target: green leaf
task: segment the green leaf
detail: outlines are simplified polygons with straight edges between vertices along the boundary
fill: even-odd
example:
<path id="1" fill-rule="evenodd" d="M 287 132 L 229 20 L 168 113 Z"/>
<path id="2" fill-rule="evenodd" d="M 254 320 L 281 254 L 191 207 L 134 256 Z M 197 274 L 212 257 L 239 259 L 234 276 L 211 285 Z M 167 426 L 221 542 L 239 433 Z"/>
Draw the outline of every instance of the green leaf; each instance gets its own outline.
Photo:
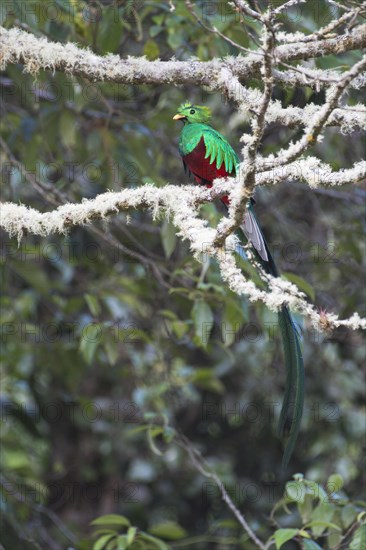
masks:
<path id="1" fill-rule="evenodd" d="M 306 493 L 304 484 L 296 481 L 291 481 L 287 483 L 286 484 L 285 494 L 287 501 L 292 502 L 303 503 L 305 498 Z"/>
<path id="2" fill-rule="evenodd" d="M 4 21 L 7 19 L 8 13 L 9 13 L 7 9 L 6 10 L 4 5 L 3 9 L 0 10 L 0 25 L 3 25 Z"/>
<path id="3" fill-rule="evenodd" d="M 175 522 L 171 521 L 166 521 L 155 525 L 150 528 L 149 531 L 152 535 L 170 540 L 178 540 L 183 538 L 187 536 L 187 532 L 180 525 Z"/>
<path id="4" fill-rule="evenodd" d="M 119 356 L 119 347 L 117 343 L 111 337 L 110 338 L 108 334 L 104 335 L 105 340 L 103 344 L 103 346 L 107 356 L 109 365 L 114 366 L 116 363 Z"/>
<path id="5" fill-rule="evenodd" d="M 101 516 L 91 522 L 90 525 L 109 525 L 107 526 L 113 525 L 121 527 L 130 527 L 130 521 L 124 516 L 116 514 L 111 514 L 107 515 Z"/>
<path id="6" fill-rule="evenodd" d="M 117 539 L 117 550 L 126 550 L 128 547 L 128 539 L 127 535 L 120 535 Z"/>
<path id="7" fill-rule="evenodd" d="M 237 530 L 239 525 L 237 521 L 238 520 L 233 519 L 229 518 L 231 519 L 226 519 L 220 520 L 215 522 L 214 527 L 215 525 L 215 529 L 224 529 Z"/>
<path id="8" fill-rule="evenodd" d="M 278 529 L 274 534 L 274 538 L 276 546 L 276 549 L 278 550 L 288 541 L 294 538 L 298 533 L 298 529 Z"/>
<path id="9" fill-rule="evenodd" d="M 349 550 L 358 550 L 365 549 L 366 547 L 366 524 L 358 528 L 355 533 L 349 548 L 351 549 Z"/>
<path id="10" fill-rule="evenodd" d="M 145 44 L 143 51 L 148 60 L 154 60 L 158 58 L 160 53 L 159 47 L 155 40 L 151 39 L 148 39 Z"/>
<path id="11" fill-rule="evenodd" d="M 62 113 L 60 120 L 60 135 L 62 143 L 67 147 L 73 147 L 76 143 L 76 120 L 74 115 L 65 109 Z"/>
<path id="12" fill-rule="evenodd" d="M 137 528 L 135 527 L 130 527 L 127 532 L 127 546 L 131 545 L 131 544 L 134 540 L 136 536 L 137 530 Z"/>
<path id="13" fill-rule="evenodd" d="M 169 29 L 169 35 L 167 40 L 169 45 L 173 51 L 176 51 L 184 42 L 184 35 L 182 31 L 175 29 L 177 28 L 171 28 L 173 29 Z"/>
<path id="14" fill-rule="evenodd" d="M 340 544 L 342 540 L 343 537 L 341 532 L 340 531 L 336 531 L 332 529 L 329 533 L 327 539 L 327 543 L 329 548 L 334 549 L 332 548 L 337 548 Z M 349 550 L 348 547 L 347 550 Z"/>
<path id="15" fill-rule="evenodd" d="M 199 386 L 200 388 L 205 389 L 211 392 L 219 394 L 223 394 L 225 391 L 225 387 L 223 383 L 219 380 L 214 378 L 210 379 L 204 380 L 197 382 L 195 382 L 195 385 Z"/>
<path id="16" fill-rule="evenodd" d="M 341 528 L 337 525 L 331 522 L 316 520 L 317 521 L 312 521 L 308 523 L 304 526 L 304 528 L 320 526 L 321 527 L 326 527 L 331 528 L 336 530 L 341 531 Z M 324 529 L 322 529 L 320 533 L 321 534 Z"/>
<path id="17" fill-rule="evenodd" d="M 177 317 L 176 313 L 170 310 L 164 309 L 158 311 L 158 314 L 168 319 L 172 320 L 176 320 L 177 318 Z"/>
<path id="18" fill-rule="evenodd" d="M 139 542 L 141 540 L 145 541 L 149 543 L 149 550 L 151 549 L 152 550 L 153 548 L 154 547 L 158 550 L 169 550 L 169 546 L 164 542 L 157 538 L 144 532 L 139 534 L 138 538 Z"/>
<path id="19" fill-rule="evenodd" d="M 160 25 L 154 25 L 150 27 L 149 32 L 150 36 L 153 38 L 157 36 L 163 29 L 164 28 Z"/>
<path id="20" fill-rule="evenodd" d="M 20 262 L 14 261 L 12 263 L 12 267 L 17 274 L 31 287 L 38 291 L 42 295 L 47 295 L 50 291 L 50 284 L 49 280 L 46 276 L 45 272 L 39 269 L 30 269 L 26 262 Z"/>
<path id="21" fill-rule="evenodd" d="M 162 25 L 166 16 L 164 15 L 166 14 L 160 14 L 152 17 L 152 20 L 158 25 Z"/>
<path id="22" fill-rule="evenodd" d="M 207 345 L 214 321 L 213 313 L 210 307 L 207 303 L 202 300 L 199 300 L 194 303 L 191 313 L 194 324 L 195 329 L 195 333 L 200 343 L 207 347 Z"/>
<path id="23" fill-rule="evenodd" d="M 176 244 L 176 230 L 174 226 L 169 222 L 165 220 L 162 226 L 161 230 L 161 234 L 162 242 L 165 254 L 168 259 L 169 259 L 175 248 Z"/>
<path id="24" fill-rule="evenodd" d="M 83 357 L 88 364 L 91 364 L 93 360 L 96 351 L 99 344 L 99 342 L 89 341 L 88 339 L 82 338 L 80 342 L 80 344 L 79 349 Z"/>
<path id="25" fill-rule="evenodd" d="M 311 495 L 307 494 L 306 494 L 303 502 L 298 502 L 297 506 L 303 523 L 306 524 L 310 519 L 313 508 L 313 499 Z"/>
<path id="26" fill-rule="evenodd" d="M 306 550 L 322 550 L 322 548 L 313 540 L 305 539 L 302 541 L 303 549 Z"/>
<path id="27" fill-rule="evenodd" d="M 329 500 L 328 495 L 322 486 L 316 482 L 305 479 L 304 483 L 307 489 L 307 492 L 313 496 L 313 499 L 318 499 L 322 502 L 328 503 Z"/>
<path id="28" fill-rule="evenodd" d="M 246 312 L 240 301 L 239 302 L 235 299 L 231 299 L 226 301 L 225 307 L 222 319 L 222 324 L 221 328 L 222 336 L 222 340 L 225 346 L 230 346 L 235 340 L 237 334 L 244 322 L 247 318 Z"/>
<path id="29" fill-rule="evenodd" d="M 98 37 L 98 46 L 103 54 L 111 52 L 114 53 L 117 51 L 119 44 L 121 40 L 122 32 L 122 27 L 116 19 L 114 9 L 109 9 L 106 7 L 103 12 L 103 16 L 101 20 L 102 25 Z"/>
<path id="30" fill-rule="evenodd" d="M 134 428 L 128 430 L 128 435 L 134 435 L 141 432 L 146 431 L 150 428 L 148 425 L 141 425 Z"/>
<path id="31" fill-rule="evenodd" d="M 343 525 L 346 529 L 354 522 L 356 518 L 358 513 L 358 510 L 354 505 L 350 504 L 346 504 L 348 505 L 344 506 L 341 512 L 341 517 Z"/>
<path id="32" fill-rule="evenodd" d="M 111 539 L 115 537 L 115 535 L 112 535 L 108 534 L 110 535 L 105 535 L 101 537 L 95 542 L 93 546 L 93 550 L 102 550 Z"/>
<path id="33" fill-rule="evenodd" d="M 329 527 L 331 521 L 334 515 L 335 511 L 335 506 L 332 504 L 324 502 L 320 502 L 313 511 L 311 515 L 312 521 L 312 532 L 316 537 L 322 534 L 326 527 Z M 336 529 L 340 529 L 336 525 Z"/>
<path id="34" fill-rule="evenodd" d="M 154 441 L 154 438 L 158 435 L 162 434 L 163 432 L 163 428 L 161 427 L 149 427 L 147 432 L 148 442 L 150 447 L 154 454 L 159 455 L 157 456 L 162 456 L 163 453 L 160 450 L 156 445 Z"/>
<path id="35" fill-rule="evenodd" d="M 329 494 L 331 494 L 335 492 L 337 492 L 342 488 L 344 484 L 344 480 L 340 474 L 334 474 L 330 475 L 327 481 L 327 490 Z"/>
<path id="36" fill-rule="evenodd" d="M 7 449 L 2 451 L 2 460 L 5 465 L 14 470 L 21 470 L 26 469 L 29 465 L 29 458 L 28 454 L 22 451 Z"/>
<path id="37" fill-rule="evenodd" d="M 93 531 L 93 535 L 96 537 L 97 537 L 101 536 L 99 535 L 112 534 L 116 536 L 118 533 L 115 529 L 105 528 L 100 528 Z"/>
<path id="38" fill-rule="evenodd" d="M 97 316 L 99 315 L 101 311 L 101 307 L 96 297 L 90 294 L 86 294 L 85 297 L 85 301 L 86 301 L 90 311 L 92 315 Z"/>
<path id="39" fill-rule="evenodd" d="M 89 364 L 91 364 L 95 355 L 97 349 L 100 343 L 101 338 L 100 337 L 102 333 L 102 329 L 100 324 L 96 323 L 88 326 L 82 333 L 79 346 L 79 350 L 85 360 Z"/>
<path id="40" fill-rule="evenodd" d="M 225 390 L 225 386 L 220 380 L 215 377 L 215 371 L 210 368 L 200 368 L 196 369 L 193 375 L 192 382 L 197 386 L 201 388 L 206 389 L 213 392 L 222 394 Z"/>
<path id="41" fill-rule="evenodd" d="M 166 443 L 170 443 L 172 441 L 176 434 L 176 431 L 172 428 L 168 426 L 165 426 L 163 430 L 163 438 Z"/>
<path id="42" fill-rule="evenodd" d="M 177 320 L 173 321 L 172 321 L 171 325 L 174 332 L 178 339 L 180 339 L 188 332 L 189 328 L 189 327 L 188 323 L 183 321 Z"/>

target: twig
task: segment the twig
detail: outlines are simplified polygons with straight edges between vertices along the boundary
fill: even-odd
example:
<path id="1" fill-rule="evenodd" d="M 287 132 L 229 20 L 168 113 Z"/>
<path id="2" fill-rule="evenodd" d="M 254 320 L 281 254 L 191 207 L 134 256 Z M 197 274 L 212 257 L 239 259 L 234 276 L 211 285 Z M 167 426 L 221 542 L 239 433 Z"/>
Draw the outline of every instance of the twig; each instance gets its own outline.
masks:
<path id="1" fill-rule="evenodd" d="M 262 22 L 262 17 L 258 10 L 257 12 L 251 8 L 246 1 L 247 0 L 233 0 L 233 2 L 237 8 L 239 12 L 258 21 Z"/>
<path id="2" fill-rule="evenodd" d="M 218 488 L 224 501 L 239 523 L 256 546 L 262 550 L 266 550 L 266 547 L 254 532 L 246 520 L 243 514 L 240 512 L 231 499 L 223 483 L 216 473 L 208 470 L 208 466 L 207 462 L 201 454 L 184 435 L 180 434 L 176 439 L 177 443 L 188 453 L 192 463 L 199 472 L 205 477 L 212 480 Z"/>
<path id="3" fill-rule="evenodd" d="M 276 71 L 274 76 L 277 81 L 281 80 L 288 85 L 294 87 L 298 85 L 302 86 L 304 85 L 315 86 L 316 90 L 319 91 L 321 87 L 337 84 L 341 75 L 338 72 L 334 71 L 318 69 L 310 69 L 299 65 L 295 66 L 289 64 L 285 62 L 280 63 L 290 70 L 287 72 Z M 358 89 L 366 85 L 366 73 L 360 75 L 357 79 L 350 83 L 350 87 Z M 302 77 L 298 77 L 295 73 L 299 73 Z"/>
<path id="4" fill-rule="evenodd" d="M 338 101 L 352 80 L 358 76 L 362 71 L 366 69 L 366 56 L 365 56 L 339 79 L 339 83 L 329 91 L 327 101 L 322 107 L 317 115 L 305 130 L 303 137 L 296 143 L 292 145 L 286 150 L 280 150 L 274 159 L 258 159 L 258 167 L 264 167 L 271 168 L 283 165 L 293 161 L 300 157 L 309 147 L 315 144 L 331 113 L 337 107 Z"/>
<path id="5" fill-rule="evenodd" d="M 252 52 L 254 51 L 244 47 L 236 42 L 232 40 L 220 31 L 215 27 L 211 27 L 205 24 L 202 20 L 197 14 L 191 1 L 192 0 L 185 0 L 185 3 L 188 9 L 199 25 L 205 30 L 209 32 L 219 36 L 228 43 L 232 46 L 237 48 L 245 53 L 262 55 L 260 52 Z"/>
<path id="6" fill-rule="evenodd" d="M 364 1 L 361 6 L 353 10 L 348 11 L 337 19 L 330 22 L 329 24 L 315 32 L 308 35 L 304 35 L 304 37 L 295 41 L 305 42 L 304 43 L 325 38 L 325 37 L 331 33 L 341 25 L 346 22 L 353 18 L 358 16 L 366 7 L 366 3 Z M 279 39 L 281 41 L 288 43 L 292 42 L 291 41 L 286 33 L 281 33 Z M 278 10 L 283 8 L 282 5 Z"/>
<path id="7" fill-rule="evenodd" d="M 243 156 L 245 160 L 243 169 L 243 173 L 239 173 L 239 183 L 236 190 L 230 197 L 231 201 L 229 211 L 229 216 L 220 223 L 217 228 L 217 234 L 214 243 L 216 247 L 221 248 L 227 237 L 241 225 L 243 220 L 248 201 L 252 195 L 255 187 L 256 159 L 257 151 L 264 133 L 265 123 L 265 116 L 270 103 L 273 86 L 272 67 L 274 42 L 273 15 L 270 8 L 267 16 L 261 16 L 261 20 L 264 22 L 263 51 L 264 55 L 263 60 L 263 73 L 264 89 L 260 104 L 259 109 L 255 114 L 255 118 L 252 126 L 253 132 L 248 144 L 243 148 Z"/>
<path id="8" fill-rule="evenodd" d="M 297 5 L 301 3 L 305 3 L 307 1 L 305 0 L 289 0 L 284 4 L 273 10 L 273 14 L 276 16 L 280 14 L 285 10 L 286 10 L 291 7 Z"/>
<path id="9" fill-rule="evenodd" d="M 47 516 L 58 528 L 63 535 L 67 539 L 72 543 L 76 543 L 77 539 L 75 536 L 61 520 L 53 511 L 41 504 L 31 504 L 31 509 L 43 514 Z M 22 494 L 17 491 L 14 491 L 12 486 L 11 496 L 17 500 L 22 503 L 24 503 L 24 498 Z M 8 482 L 12 485 L 16 484 L 12 481 L 9 481 L 5 478 L 1 476 L 0 481 L 4 491 L 7 492 L 8 486 Z"/>

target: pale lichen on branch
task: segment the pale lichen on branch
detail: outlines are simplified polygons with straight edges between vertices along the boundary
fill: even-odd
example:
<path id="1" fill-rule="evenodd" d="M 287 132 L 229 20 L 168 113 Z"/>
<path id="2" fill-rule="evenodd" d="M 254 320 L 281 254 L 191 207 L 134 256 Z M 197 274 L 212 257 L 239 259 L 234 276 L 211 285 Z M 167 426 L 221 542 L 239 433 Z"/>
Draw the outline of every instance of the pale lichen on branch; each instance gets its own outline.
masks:
<path id="1" fill-rule="evenodd" d="M 196 59 L 185 60 L 150 61 L 143 57 L 122 59 L 116 55 L 99 56 L 74 44 L 55 43 L 16 28 L 8 30 L 0 27 L 0 66 L 3 70 L 7 64 L 22 63 L 26 72 L 36 75 L 42 70 L 61 71 L 93 81 L 105 80 L 133 84 L 156 84 L 205 86 L 226 96 L 235 103 L 240 113 L 248 113 L 252 120 L 252 134 L 243 136 L 244 146 L 243 150 L 244 162 L 240 165 L 237 178 L 216 181 L 213 189 L 205 189 L 170 185 L 160 188 L 150 185 L 103 194 L 79 204 L 64 204 L 55 210 L 43 213 L 19 204 L 5 203 L 1 209 L 1 226 L 11 235 L 19 239 L 26 233 L 45 236 L 55 232 L 64 233 L 73 226 L 87 224 L 130 209 L 150 209 L 153 215 L 171 216 L 181 237 L 189 240 L 193 254 L 199 259 L 203 252 L 218 260 L 223 279 L 233 291 L 254 301 L 260 301 L 276 312 L 284 304 L 302 313 L 315 328 L 349 327 L 353 329 L 366 327 L 365 322 L 356 313 L 349 319 L 341 320 L 334 314 L 318 313 L 294 285 L 280 278 L 266 277 L 267 290 L 262 290 L 246 279 L 236 264 L 234 253 L 236 241 L 233 232 L 243 218 L 247 201 L 257 185 L 274 184 L 290 179 L 300 180 L 312 187 L 340 185 L 359 182 L 366 177 L 366 161 L 356 162 L 352 168 L 335 171 L 316 157 L 301 158 L 327 126 L 338 126 L 343 134 L 366 129 L 366 108 L 362 105 L 341 105 L 339 100 L 350 87 L 357 89 L 365 85 L 366 57 L 344 72 L 327 71 L 289 64 L 327 55 L 336 55 L 366 46 L 366 25 L 347 26 L 363 11 L 359 6 L 310 35 L 296 33 L 292 35 L 279 31 L 275 18 L 283 14 L 284 10 L 299 4 L 302 0 L 290 0 L 276 9 L 269 8 L 264 14 L 254 10 L 243 0 L 234 0 L 234 4 L 242 16 L 254 19 L 263 29 L 262 51 L 203 62 Z M 290 105 L 284 108 L 279 101 L 271 99 L 275 83 L 308 86 L 327 89 L 324 105 L 309 104 L 303 109 Z M 303 136 L 295 143 L 273 155 L 262 157 L 257 153 L 266 128 L 271 123 L 292 127 L 304 127 Z M 231 197 L 229 216 L 220 222 L 217 231 L 199 217 L 199 205 L 225 194 Z M 263 81 L 263 91 L 245 86 L 244 80 L 250 77 Z M 197 22 L 202 24 L 194 12 L 191 2 L 187 0 L 186 4 Z M 213 27 L 206 29 L 222 38 L 227 38 Z M 347 27 L 343 34 L 330 34 L 341 27 Z M 235 42 L 228 38 L 229 45 L 236 47 Z"/>
<path id="2" fill-rule="evenodd" d="M 339 320 L 336 314 L 319 314 L 313 306 L 307 302 L 303 294 L 292 284 L 276 277 L 268 281 L 269 291 L 260 290 L 252 281 L 247 281 L 237 265 L 233 253 L 236 242 L 235 236 L 229 236 L 224 247 L 219 248 L 214 246 L 215 230 L 207 225 L 207 222 L 199 217 L 198 208 L 200 204 L 223 194 L 228 188 L 221 184 L 212 189 L 205 189 L 189 186 L 179 186 L 169 185 L 162 188 L 146 185 L 136 189 L 126 189 L 120 192 L 109 192 L 99 195 L 93 199 L 84 200 L 79 204 L 65 204 L 51 212 L 42 213 L 34 209 L 12 203 L 1 204 L 0 217 L 0 226 L 11 235 L 20 239 L 27 233 L 44 236 L 54 233 L 65 234 L 72 226 L 89 224 L 97 220 L 106 220 L 108 216 L 114 215 L 121 211 L 133 209 L 149 209 L 155 217 L 163 215 L 171 216 L 180 236 L 189 241 L 193 254 L 200 260 L 202 254 L 207 254 L 217 259 L 220 266 L 222 277 L 234 292 L 248 297 L 253 302 L 261 301 L 276 312 L 284 303 L 306 315 L 312 325 L 318 329 L 327 323 L 327 328 L 335 328 L 344 325 L 353 328 L 366 328 L 366 320 L 360 319 L 356 313 L 348 320 Z M 230 183 L 232 189 L 235 184 Z"/>
<path id="3" fill-rule="evenodd" d="M 206 254 L 218 262 L 222 279 L 232 291 L 254 303 L 259 301 L 275 312 L 286 306 L 301 313 L 315 329 L 328 331 L 342 326 L 354 330 L 366 328 L 366 321 L 355 312 L 347 319 L 340 319 L 337 314 L 318 310 L 294 284 L 284 279 L 268 275 L 258 266 L 258 273 L 266 285 L 259 287 L 239 268 L 235 254 L 237 239 L 233 233 L 243 220 L 248 199 L 252 196 L 255 186 L 276 184 L 288 180 L 299 180 L 311 188 L 355 184 L 366 178 L 366 161 L 356 162 L 351 168 L 335 170 L 315 156 L 302 157 L 314 144 L 326 127 L 338 127 L 342 135 L 366 129 L 366 108 L 362 105 L 344 105 L 339 101 L 350 88 L 357 90 L 366 85 L 366 56 L 347 70 L 339 71 L 303 66 L 301 62 L 329 55 L 336 55 L 366 47 L 366 25 L 356 24 L 356 19 L 366 10 L 365 1 L 349 10 L 330 0 L 346 12 L 311 34 L 280 32 L 278 20 L 289 9 L 303 3 L 307 0 L 289 0 L 275 9 L 270 1 L 268 10 L 262 14 L 257 1 L 233 0 L 232 4 L 243 20 L 248 18 L 262 29 L 262 49 L 256 50 L 244 47 L 216 28 L 203 22 L 197 15 L 192 1 L 186 0 L 185 4 L 196 22 L 208 32 L 245 54 L 207 61 L 192 59 L 181 61 L 175 59 L 150 61 L 144 57 L 128 57 L 123 59 L 117 55 L 99 56 L 72 43 L 64 44 L 53 42 L 16 28 L 8 30 L 0 26 L 0 70 L 9 64 L 22 63 L 25 71 L 36 77 L 42 70 L 59 71 L 91 81 L 109 81 L 130 84 L 203 86 L 224 96 L 235 104 L 240 114 L 250 118 L 252 133 L 242 135 L 244 161 L 239 165 L 237 177 L 217 180 L 210 189 L 188 185 L 157 187 L 150 183 L 137 188 L 104 193 L 75 205 L 67 201 L 61 192 L 47 188 L 30 175 L 30 182 L 51 205 L 63 204 L 52 211 L 42 212 L 24 205 L 7 202 L 0 205 L 0 226 L 19 242 L 25 234 L 47 236 L 54 233 L 65 234 L 73 227 L 86 225 L 102 234 L 95 222 L 99 220 L 105 221 L 121 212 L 148 209 L 154 218 L 171 218 L 180 237 L 189 242 L 192 254 L 200 261 Z M 181 437 L 179 441 L 200 473 L 215 482 L 224 501 L 255 545 L 263 550 L 273 545 L 272 536 L 265 545 L 258 537 L 230 497 L 224 485 L 186 438 Z M 303 109 L 290 105 L 283 107 L 281 102 L 272 98 L 274 85 L 285 86 L 309 86 L 317 91 L 326 90 L 326 98 L 320 106 L 309 102 Z M 270 124 L 302 128 L 303 135 L 298 141 L 265 158 L 258 153 L 266 129 Z M 231 200 L 229 216 L 220 221 L 215 230 L 200 215 L 200 205 L 228 194 Z M 21 163 L 15 159 L 9 147 L 0 138 L 0 144 L 10 163 L 22 171 Z M 257 81 L 256 88 L 245 85 L 251 78 Z M 175 3 L 169 1 L 170 11 L 176 10 Z M 253 255 L 248 253 L 249 261 L 255 263 Z"/>

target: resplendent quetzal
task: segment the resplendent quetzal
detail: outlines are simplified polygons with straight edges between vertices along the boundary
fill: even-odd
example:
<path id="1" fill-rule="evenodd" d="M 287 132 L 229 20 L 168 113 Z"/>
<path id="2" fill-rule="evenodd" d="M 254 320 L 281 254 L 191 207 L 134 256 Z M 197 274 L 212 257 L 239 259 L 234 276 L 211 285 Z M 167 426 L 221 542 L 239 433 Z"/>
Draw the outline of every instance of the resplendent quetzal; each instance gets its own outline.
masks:
<path id="1" fill-rule="evenodd" d="M 208 107 L 184 103 L 179 108 L 173 119 L 182 121 L 183 125 L 179 142 L 179 151 L 183 160 L 184 169 L 192 174 L 197 183 L 211 187 L 215 178 L 235 176 L 239 159 L 237 155 L 227 140 L 216 130 L 208 124 L 212 114 Z M 304 401 L 304 368 L 299 335 L 288 308 L 284 306 L 278 312 L 279 325 L 282 337 L 286 369 L 285 393 L 279 420 L 278 430 L 281 437 L 288 433 L 283 459 L 283 467 L 287 466 L 295 446 L 300 427 Z M 241 229 L 246 239 L 250 243 L 255 256 L 265 271 L 276 278 L 279 274 L 262 232 L 256 219 L 253 208 L 254 201 L 250 200 L 246 211 Z M 220 200 L 227 206 L 229 202 L 228 196 L 224 196 Z"/>

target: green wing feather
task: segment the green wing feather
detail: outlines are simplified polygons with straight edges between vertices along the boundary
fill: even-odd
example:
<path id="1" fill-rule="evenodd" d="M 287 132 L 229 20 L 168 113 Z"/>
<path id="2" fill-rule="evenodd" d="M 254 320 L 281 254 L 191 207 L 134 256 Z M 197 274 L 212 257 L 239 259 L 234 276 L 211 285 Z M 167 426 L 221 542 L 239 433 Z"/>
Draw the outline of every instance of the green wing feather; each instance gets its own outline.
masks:
<path id="1" fill-rule="evenodd" d="M 218 151 L 216 161 L 216 165 L 218 169 L 220 169 L 222 164 L 224 160 L 224 155 L 222 149 L 223 148 L 218 148 Z"/>
<path id="2" fill-rule="evenodd" d="M 209 158 L 210 164 L 216 163 L 216 166 L 219 170 L 224 162 L 226 172 L 231 173 L 235 171 L 236 166 L 239 162 L 239 158 L 227 140 L 217 131 L 209 125 L 201 123 L 196 123 L 192 124 L 187 124 L 183 127 L 180 138 L 179 149 L 183 156 L 191 153 L 203 137 L 206 148 L 205 159 Z"/>
<path id="3" fill-rule="evenodd" d="M 239 162 L 239 159 L 235 152 L 227 140 L 218 132 L 212 128 L 206 125 L 206 127 L 203 132 L 203 136 L 206 150 L 205 158 L 210 157 L 210 164 L 214 163 L 219 170 L 224 162 L 225 169 L 229 174 L 236 170 L 236 166 Z"/>

